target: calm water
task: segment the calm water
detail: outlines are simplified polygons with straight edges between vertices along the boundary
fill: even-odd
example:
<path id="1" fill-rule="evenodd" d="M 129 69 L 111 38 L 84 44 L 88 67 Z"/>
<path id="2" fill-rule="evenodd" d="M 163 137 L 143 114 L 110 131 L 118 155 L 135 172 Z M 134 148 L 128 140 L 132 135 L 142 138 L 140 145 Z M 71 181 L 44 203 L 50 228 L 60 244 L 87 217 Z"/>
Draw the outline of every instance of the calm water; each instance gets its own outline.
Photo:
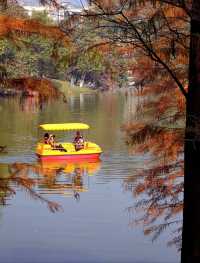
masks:
<path id="1" fill-rule="evenodd" d="M 0 154 L 0 170 L 1 174 L 0 189 L 0 262 L 7 263 L 29 263 L 100 262 L 104 263 L 108 262 L 165 263 L 179 262 L 179 255 L 175 246 L 168 247 L 167 242 L 174 237 L 171 233 L 174 229 L 170 228 L 165 231 L 153 243 L 151 235 L 144 235 L 144 225 L 139 220 L 145 213 L 145 209 L 140 206 L 135 207 L 143 198 L 148 199 L 149 194 L 138 195 L 132 194 L 140 179 L 135 176 L 143 165 L 145 157 L 133 157 L 124 142 L 124 135 L 120 129 L 121 125 L 130 119 L 134 106 L 134 101 L 119 94 L 103 94 L 96 95 L 85 95 L 70 98 L 66 104 L 61 101 L 55 101 L 39 108 L 36 101 L 30 98 L 25 100 L 9 99 L 0 99 L 0 145 L 7 145 L 7 154 Z M 89 123 L 93 129 L 84 136 L 100 144 L 104 151 L 100 162 L 64 163 L 39 163 L 34 153 L 36 142 L 42 137 L 42 132 L 37 128 L 40 123 L 69 122 L 77 122 Z M 56 133 L 57 139 L 72 138 L 73 134 Z M 158 218 L 158 222 L 162 224 L 162 218 Z"/>

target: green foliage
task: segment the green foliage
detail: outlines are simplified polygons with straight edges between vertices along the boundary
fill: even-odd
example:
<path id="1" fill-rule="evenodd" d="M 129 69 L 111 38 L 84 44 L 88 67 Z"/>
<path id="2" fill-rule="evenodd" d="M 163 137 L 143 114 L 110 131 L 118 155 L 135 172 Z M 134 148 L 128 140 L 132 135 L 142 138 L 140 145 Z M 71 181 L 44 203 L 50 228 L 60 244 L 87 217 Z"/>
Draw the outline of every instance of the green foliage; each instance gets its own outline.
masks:
<path id="1" fill-rule="evenodd" d="M 91 30 L 92 26 L 91 21 L 85 20 L 76 25 L 76 30 L 70 35 L 72 42 L 66 46 L 61 42 L 51 39 L 46 38 L 37 34 L 19 35 L 13 33 L 9 37 L 0 39 L 0 74 L 9 78 L 18 78 L 29 77 L 29 76 L 38 78 L 45 77 L 64 80 L 69 78 L 66 73 L 72 70 L 78 71 L 81 78 L 87 74 L 92 74 L 93 78 L 98 80 L 100 75 L 105 82 L 107 78 L 112 82 L 118 83 L 119 86 L 123 86 L 127 82 L 126 73 L 125 60 L 117 55 L 115 51 L 104 52 L 99 46 L 95 47 L 95 44 L 100 42 L 103 38 L 96 33 L 95 31 Z M 46 25 L 51 25 L 55 24 L 53 20 L 49 18 L 47 12 L 33 12 L 32 18 Z M 19 16 L 23 17 L 25 13 L 23 9 L 20 9 Z M 22 8 L 18 6 L 15 8 Z"/>
<path id="2" fill-rule="evenodd" d="M 0 39 L 0 77 L 4 79 L 4 78 L 9 77 L 12 73 L 13 69 L 12 66 L 14 62 L 15 53 L 16 51 L 16 47 L 13 43 L 6 39 Z"/>
<path id="3" fill-rule="evenodd" d="M 118 53 L 117 53 L 115 45 L 111 50 L 109 44 L 108 34 L 110 30 L 109 27 L 103 30 L 99 29 L 98 31 L 99 21 L 88 18 L 86 19 L 82 19 L 79 24 L 75 26 L 75 30 L 73 32 L 72 39 L 74 40 L 74 44 L 77 50 L 76 61 L 73 66 L 75 66 L 77 70 L 83 74 L 90 72 L 91 73 L 95 73 L 96 76 L 103 76 L 104 82 L 111 81 L 110 85 L 114 84 L 120 87 L 125 86 L 128 81 L 127 75 L 128 69 L 128 60 Z"/>
<path id="4" fill-rule="evenodd" d="M 42 24 L 49 25 L 54 25 L 55 23 L 51 17 L 50 18 L 47 12 L 48 11 L 33 11 L 32 14 L 31 18 L 36 20 L 42 23 Z"/>
<path id="5" fill-rule="evenodd" d="M 57 77 L 64 75 L 64 73 L 68 64 L 68 60 L 69 56 L 67 48 L 66 48 L 61 45 L 60 46 L 52 40 L 47 39 L 41 36 L 36 35 L 32 35 L 28 37 L 22 37 L 18 38 L 17 42 L 14 42 L 5 38 L 0 40 L 0 57 L 1 61 L 0 65 L 5 68 L 10 78 L 17 78 L 30 76 L 39 77 L 47 76 L 56 78 Z M 55 56 L 55 53 L 59 55 Z"/>
<path id="6" fill-rule="evenodd" d="M 89 71 L 97 71 L 101 72 L 105 70 L 106 63 L 105 58 L 102 54 L 102 53 L 96 50 L 91 50 L 91 51 L 81 54 L 78 58 L 77 62 L 77 66 L 82 72 Z"/>

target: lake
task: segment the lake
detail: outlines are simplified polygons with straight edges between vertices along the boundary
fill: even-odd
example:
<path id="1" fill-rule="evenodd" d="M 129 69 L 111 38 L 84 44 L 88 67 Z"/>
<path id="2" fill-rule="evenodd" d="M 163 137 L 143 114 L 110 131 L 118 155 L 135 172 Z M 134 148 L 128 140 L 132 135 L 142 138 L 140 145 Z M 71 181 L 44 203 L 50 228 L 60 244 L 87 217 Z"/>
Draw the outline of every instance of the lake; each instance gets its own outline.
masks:
<path id="1" fill-rule="evenodd" d="M 7 153 L 0 153 L 0 181 L 0 237 L 0 263 L 59 263 L 70 262 L 105 263 L 109 262 L 162 263 L 175 263 L 180 261 L 180 255 L 175 246 L 167 246 L 167 242 L 174 238 L 174 226 L 167 228 L 152 243 L 152 236 L 148 234 L 144 235 L 144 228 L 150 223 L 139 219 L 145 215 L 145 206 L 139 205 L 140 200 L 149 198 L 149 193 L 135 194 L 134 190 L 141 179 L 136 176 L 145 164 L 145 160 L 149 156 L 134 156 L 125 143 L 125 136 L 121 129 L 123 124 L 131 120 L 135 105 L 134 99 L 119 92 L 110 93 L 86 94 L 68 98 L 66 103 L 61 99 L 38 106 L 38 101 L 33 98 L 18 98 L 0 99 L 0 145 L 7 145 Z M 36 142 L 42 138 L 43 132 L 38 129 L 39 124 L 46 123 L 58 123 L 61 122 L 85 122 L 91 126 L 91 130 L 83 135 L 100 145 L 103 150 L 101 161 L 95 162 L 42 163 L 38 161 L 35 152 Z M 72 140 L 74 133 L 55 132 L 57 140 Z M 162 224 L 162 215 L 156 223 Z M 177 215 L 177 222 L 181 220 L 181 216 Z"/>

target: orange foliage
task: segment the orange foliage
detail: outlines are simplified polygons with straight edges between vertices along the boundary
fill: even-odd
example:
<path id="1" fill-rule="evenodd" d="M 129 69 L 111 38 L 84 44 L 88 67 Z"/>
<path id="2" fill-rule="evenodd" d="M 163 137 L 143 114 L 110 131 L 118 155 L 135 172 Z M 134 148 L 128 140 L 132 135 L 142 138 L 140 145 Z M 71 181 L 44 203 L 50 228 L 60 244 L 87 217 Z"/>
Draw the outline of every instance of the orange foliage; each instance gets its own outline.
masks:
<path id="1" fill-rule="evenodd" d="M 172 224 L 168 221 L 182 210 L 182 197 L 183 185 L 182 181 L 183 171 L 184 116 L 185 112 L 185 96 L 187 92 L 188 67 L 189 27 L 189 18 L 184 9 L 167 4 L 160 1 L 98 1 L 94 0 L 94 4 L 97 2 L 98 13 L 102 13 L 101 19 L 104 27 L 107 23 L 113 30 L 113 42 L 118 46 L 117 50 L 121 56 L 132 58 L 132 63 L 128 64 L 128 69 L 136 84 L 134 95 L 139 97 L 140 109 L 135 112 L 136 118 L 129 123 L 124 125 L 123 129 L 127 134 L 127 142 L 131 147 L 132 153 L 142 156 L 144 153 L 148 153 L 149 159 L 145 164 L 146 167 L 136 175 L 124 180 L 125 189 L 130 189 L 136 197 L 141 199 L 135 207 L 144 211 L 144 215 L 138 221 L 145 225 L 145 234 L 155 233 L 157 236 L 167 224 Z M 166 223 L 156 226 L 150 225 L 159 218 L 164 218 Z M 109 34 L 108 39 L 112 38 Z M 182 3 L 181 0 L 176 3 Z M 99 4 L 101 8 L 98 9 Z"/>
<path id="2" fill-rule="evenodd" d="M 143 225 L 145 235 L 152 235 L 154 240 L 168 227 L 174 228 L 174 233 L 180 229 L 181 229 L 181 220 L 177 219 L 173 219 L 182 211 L 183 207 L 182 192 L 183 194 L 183 181 L 182 174 L 177 173 L 172 171 L 176 170 L 179 166 L 183 166 L 183 162 L 177 162 L 170 165 L 162 166 L 156 167 L 158 168 L 147 169 L 145 173 L 143 172 L 134 177 L 134 184 L 136 185 L 133 191 L 136 198 L 138 197 L 139 201 L 136 202 L 135 209 L 139 210 L 143 214 L 139 218 L 134 220 L 131 224 L 139 223 Z M 181 238 L 177 235 L 177 242 L 170 241 L 169 244 L 174 244 L 180 247 Z M 129 179 L 125 179 L 124 182 L 125 189 L 131 189 L 127 186 L 132 183 Z M 129 206 L 129 211 L 131 211 Z"/>
<path id="3" fill-rule="evenodd" d="M 35 34 L 39 34 L 45 37 L 52 38 L 56 40 L 61 40 L 64 42 L 68 43 L 69 41 L 69 37 L 65 36 L 67 35 L 61 31 L 58 27 L 54 26 L 50 26 L 44 25 L 34 20 L 27 20 L 19 18 L 16 18 L 4 15 L 0 15 L 0 36 L 6 36 L 10 33 L 14 32 L 15 33 L 19 33 L 24 34 L 22 33 Z"/>

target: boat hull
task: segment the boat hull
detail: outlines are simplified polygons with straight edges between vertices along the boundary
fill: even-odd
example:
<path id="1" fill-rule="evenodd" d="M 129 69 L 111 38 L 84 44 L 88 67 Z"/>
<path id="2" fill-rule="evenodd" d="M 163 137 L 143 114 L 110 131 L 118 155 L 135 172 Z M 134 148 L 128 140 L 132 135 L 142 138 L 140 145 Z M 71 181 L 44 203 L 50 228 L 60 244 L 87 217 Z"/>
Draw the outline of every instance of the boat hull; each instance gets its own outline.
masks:
<path id="1" fill-rule="evenodd" d="M 61 143 L 60 142 L 61 148 L 52 148 L 50 145 L 42 143 L 38 143 L 36 150 L 36 153 L 39 158 L 43 160 L 93 160 L 97 160 L 99 159 L 102 152 L 101 148 L 96 144 L 91 142 L 85 142 L 84 148 L 77 151 L 75 148 L 73 143 L 67 143 L 69 142 L 65 143 Z"/>
<path id="2" fill-rule="evenodd" d="M 100 153 L 95 153 L 93 154 L 83 154 L 69 155 L 71 154 L 65 155 L 54 155 L 44 156 L 37 154 L 38 158 L 44 161 L 48 161 L 61 160 L 96 160 L 100 159 Z"/>

